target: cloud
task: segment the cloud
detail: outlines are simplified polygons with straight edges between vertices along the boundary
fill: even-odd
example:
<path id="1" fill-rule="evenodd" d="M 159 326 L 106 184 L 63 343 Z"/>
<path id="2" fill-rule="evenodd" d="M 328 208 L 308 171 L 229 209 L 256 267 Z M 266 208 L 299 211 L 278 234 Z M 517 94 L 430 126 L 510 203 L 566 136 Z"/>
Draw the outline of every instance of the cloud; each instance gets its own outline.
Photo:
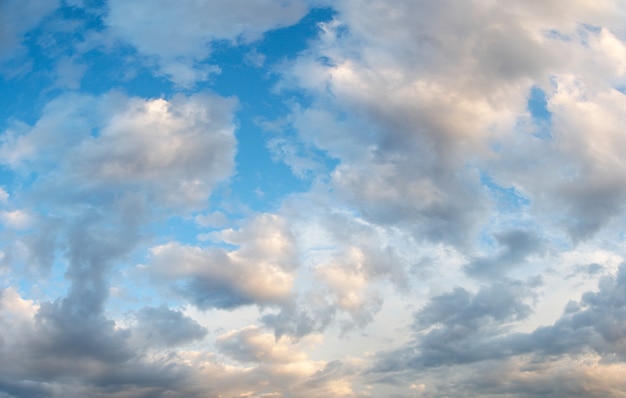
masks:
<path id="1" fill-rule="evenodd" d="M 514 283 L 493 285 L 473 294 L 459 287 L 450 293 L 435 297 L 415 315 L 415 331 L 425 331 L 416 335 L 415 340 L 403 347 L 380 356 L 372 371 L 378 375 L 394 374 L 403 380 L 403 372 L 419 370 L 441 375 L 442 372 L 455 372 L 461 378 L 449 383 L 436 383 L 442 389 L 468 382 L 475 394 L 495 393 L 534 396 L 541 390 L 559 396 L 584 396 L 588 394 L 592 396 L 619 396 L 622 382 L 610 375 L 607 380 L 598 377 L 605 367 L 609 375 L 621 368 L 625 350 L 623 342 L 623 328 L 620 315 L 626 304 L 622 288 L 625 280 L 626 268 L 621 265 L 618 274 L 600 279 L 598 291 L 584 293 L 579 301 L 570 301 L 561 317 L 553 325 L 539 327 L 530 333 L 518 333 L 507 326 L 524 319 L 531 313 L 531 307 L 524 301 L 533 296 L 528 285 Z M 580 378 L 566 390 L 553 378 L 561 380 L 565 374 L 577 374 Z M 484 369 L 476 372 L 466 367 Z M 445 364 L 452 368 L 440 367 Z M 552 378 L 543 376 L 551 374 Z"/>
<path id="2" fill-rule="evenodd" d="M 604 276 L 599 283 L 599 291 L 585 293 L 579 302 L 570 301 L 565 309 L 563 316 L 552 325 L 538 328 L 527 338 L 528 344 L 532 344 L 532 349 L 546 355 L 560 355 L 581 352 L 590 349 L 603 357 L 614 357 L 620 361 L 626 354 L 626 347 L 623 342 L 624 330 L 620 315 L 626 310 L 626 297 L 623 293 L 623 287 L 626 283 L 626 269 L 622 264 L 616 276 Z"/>
<path id="3" fill-rule="evenodd" d="M 14 210 L 12 211 L 4 211 L 0 212 L 0 218 L 5 226 L 19 230 L 26 229 L 33 223 L 32 216 L 23 210 Z"/>
<path id="4" fill-rule="evenodd" d="M 272 334 L 263 333 L 256 327 L 248 327 L 241 330 L 229 332 L 218 337 L 216 341 L 217 345 L 221 352 L 238 361 L 243 362 L 270 363 L 275 363 L 301 361 L 307 357 L 304 353 L 295 351 L 290 346 L 287 337 L 282 338 L 278 344 Z"/>
<path id="5" fill-rule="evenodd" d="M 572 76 L 562 76 L 554 79 L 554 84 L 548 94 L 548 108 L 552 114 L 552 140 L 539 140 L 528 136 L 515 142 L 516 147 L 504 147 L 502 156 L 507 158 L 500 169 L 494 169 L 499 176 L 509 179 L 527 195 L 531 201 L 537 199 L 535 208 L 543 214 L 557 214 L 556 220 L 574 241 L 579 242 L 588 239 L 623 212 L 620 199 L 625 195 L 621 188 L 624 175 L 624 165 L 617 151 L 622 144 L 620 130 L 623 122 L 616 107 L 624 102 L 624 95 L 617 90 L 594 86 L 591 82 Z M 521 157 L 526 157 L 536 153 L 537 163 L 532 165 L 525 161 L 523 167 Z M 592 137 L 588 131 L 595 131 Z"/>
<path id="6" fill-rule="evenodd" d="M 514 267 L 519 266 L 525 262 L 530 255 L 543 251 L 541 239 L 533 234 L 523 230 L 513 229 L 515 230 L 506 231 L 495 235 L 495 240 L 503 248 L 499 254 L 487 258 L 483 257 L 476 258 L 466 265 L 465 269 L 468 274 L 477 277 L 482 277 L 498 279 L 507 273 L 507 271 Z"/>
<path id="7" fill-rule="evenodd" d="M 21 44 L 33 57 L 33 75 L 22 74 L 24 94 L 33 103 L 20 108 L 24 121 L 5 114 L 0 141 L 0 261 L 0 398 L 71 397 L 344 396 L 624 396 L 626 268 L 623 264 L 624 179 L 623 140 L 626 78 L 625 7 L 620 1 L 523 1 L 327 0 L 249 1 L 109 1 L 95 9 L 82 0 L 68 0 L 52 15 L 57 3 L 2 3 L 0 31 L 0 62 L 18 62 Z M 203 91 L 209 75 L 217 90 L 237 93 L 244 88 L 230 84 L 247 62 L 251 74 L 239 101 Z M 237 145 L 255 149 L 254 168 L 238 167 Z M 254 118 L 285 132 L 271 137 L 256 134 Z M 110 89 L 113 85 L 129 92 L 163 92 L 160 98 L 143 98 Z M 251 181 L 270 181 L 275 187 L 246 185 Z M 136 76 L 137 80 L 106 80 L 119 75 Z M 290 169 L 295 180 L 273 172 Z M 255 188 L 268 194 L 250 199 Z M 53 32 L 36 28 L 42 20 Z"/>
<path id="8" fill-rule="evenodd" d="M 224 227 L 228 222 L 228 218 L 224 213 L 217 211 L 211 213 L 205 214 L 201 214 L 194 217 L 194 221 L 201 227 Z"/>
<path id="9" fill-rule="evenodd" d="M 115 328 L 115 323 L 94 312 L 81 312 L 81 308 L 69 298 L 47 303 L 38 306 L 21 298 L 16 291 L 10 289 L 3 292 L 0 313 L 0 323 L 6 326 L 3 330 L 3 354 L 0 360 L 0 368 L 5 378 L 1 379 L 2 391 L 16 397 L 38 396 L 53 397 L 78 393 L 87 386 L 95 393 L 106 385 L 113 392 L 122 390 L 129 379 L 139 385 L 149 382 L 153 377 L 173 381 L 174 369 L 166 369 L 155 363 L 151 365 L 139 360 L 136 353 L 127 343 L 128 331 Z M 149 371 L 153 375 L 147 377 Z"/>
<path id="10" fill-rule="evenodd" d="M 0 364 L 4 374 L 20 382 L 7 385 L 7 391 L 23 396 L 39 393 L 44 396 L 83 395 L 102 396 L 117 392 L 131 396 L 161 395 L 170 388 L 181 389 L 191 370 L 182 363 L 155 355 L 147 358 L 145 350 L 189 342 L 206 335 L 204 329 L 178 312 L 164 308 L 145 308 L 136 314 L 136 330 L 124 329 L 106 313 L 111 268 L 129 256 L 146 239 L 145 228 L 152 220 L 186 212 L 204 205 L 215 185 L 231 176 L 234 163 L 235 144 L 232 120 L 233 100 L 201 94 L 189 97 L 179 95 L 169 100 L 132 98 L 119 93 L 110 93 L 98 97 L 74 94 L 58 97 L 45 106 L 39 119 L 33 126 L 19 125 L 19 129 L 9 129 L 2 138 L 2 161 L 17 175 L 35 175 L 37 181 L 13 192 L 12 199 L 31 207 L 33 213 L 32 230 L 22 235 L 7 249 L 11 262 L 25 248 L 25 262 L 38 261 L 49 270 L 55 262 L 66 266 L 67 293 L 63 297 L 40 303 L 35 313 L 19 324 L 15 335 L 3 337 L 8 348 Z M 76 383 L 59 383 L 55 380 L 71 377 Z M 47 384 L 21 382 L 34 379 L 45 380 Z M 43 197 L 46 204 L 45 208 L 35 206 Z M 167 330 L 173 321 L 176 325 L 176 333 Z M 135 339 L 139 336 L 146 338 L 139 345 Z"/>
<path id="11" fill-rule="evenodd" d="M 255 304 L 262 305 L 277 305 L 283 303 L 291 298 L 294 277 L 291 271 L 298 265 L 292 235 L 284 220 L 278 216 L 270 214 L 261 214 L 239 230 L 223 230 L 214 234 L 214 238 L 227 244 L 239 246 L 235 250 L 230 250 L 213 247 L 204 248 L 172 242 L 152 248 L 150 264 L 147 271 L 167 281 L 175 282 L 173 287 L 176 292 L 201 309 L 216 308 L 232 309 L 245 305 Z"/>
<path id="12" fill-rule="evenodd" d="M 516 281 L 504 283 L 500 282 L 481 289 L 474 295 L 462 288 L 456 288 L 452 292 L 432 298 L 428 304 L 415 315 L 415 330 L 425 332 L 415 349 L 418 354 L 409 360 L 410 365 L 418 368 L 453 363 L 469 363 L 505 355 L 490 349 L 489 343 L 494 337 L 507 332 L 508 324 L 523 320 L 533 311 L 527 301 L 533 295 L 528 286 Z"/>
<path id="13" fill-rule="evenodd" d="M 277 336 L 285 334 L 300 336 L 322 331 L 335 324 L 339 324 L 343 333 L 358 330 L 369 324 L 381 309 L 384 300 L 380 292 L 389 284 L 403 292 L 408 291 L 410 285 L 408 274 L 413 246 L 407 253 L 402 246 L 415 244 L 413 240 L 395 236 L 392 229 L 370 223 L 343 209 L 334 208 L 334 204 L 319 202 L 325 200 L 314 192 L 296 194 L 284 203 L 281 214 L 291 222 L 291 228 L 296 238 L 301 267 L 297 271 L 295 298 L 276 313 L 271 313 L 261 316 L 264 324 L 273 328 Z"/>
<path id="14" fill-rule="evenodd" d="M 183 319 L 183 326 L 192 324 L 177 312 L 164 308 L 153 308 L 148 311 L 140 311 L 140 318 L 147 316 L 136 328 L 119 330 L 117 345 L 111 345 L 111 341 L 103 340 L 100 348 L 123 348 L 133 355 L 129 358 L 101 355 L 94 346 L 78 355 L 78 349 L 86 348 L 82 343 L 89 337 L 81 336 L 77 341 L 78 345 L 63 353 L 44 352 L 38 344 L 47 341 L 47 336 L 36 323 L 20 329 L 21 341 L 7 339 L 0 362 L 0 369 L 6 378 L 0 378 L 0 391 L 12 397 L 27 397 L 31 396 L 56 397 L 77 395 L 95 397 L 117 396 L 124 397 L 201 397 L 225 394 L 232 396 L 276 396 L 285 395 L 314 396 L 320 393 L 327 393 L 336 396 L 351 397 L 355 395 L 352 389 L 352 381 L 361 364 L 353 359 L 331 363 L 310 359 L 305 352 L 321 342 L 320 336 L 313 336 L 296 342 L 287 337 L 275 342 L 273 335 L 252 326 L 222 334 L 216 341 L 220 350 L 234 359 L 244 361 L 245 365 L 233 364 L 225 366 L 223 358 L 206 351 L 176 351 L 158 352 L 166 341 L 169 345 L 171 335 L 162 341 L 163 334 L 148 336 L 148 340 L 136 345 L 131 345 L 133 333 L 143 333 L 148 325 L 145 321 L 156 327 L 167 317 L 169 328 L 172 315 L 178 320 Z M 0 322 L 4 321 L 7 312 L 4 304 Z M 95 333 L 94 340 L 103 337 L 101 333 Z M 178 335 L 174 340 L 181 343 Z"/>
<path id="15" fill-rule="evenodd" d="M 189 97 L 178 95 L 170 100 L 129 98 L 119 93 L 114 92 L 98 97 L 71 94 L 57 98 L 47 104 L 40 119 L 30 128 L 22 126 L 20 132 L 10 128 L 3 137 L 1 151 L 5 164 L 22 173 L 35 172 L 40 175 L 39 189 L 64 200 L 79 200 L 90 194 L 98 193 L 107 198 L 106 191 L 137 191 L 159 205 L 179 207 L 198 206 L 207 198 L 215 184 L 231 175 L 234 164 L 235 143 L 231 118 L 234 104 L 232 100 L 201 94 Z"/>
<path id="16" fill-rule="evenodd" d="M 230 358 L 249 364 L 257 364 L 257 371 L 282 383 L 281 387 L 276 389 L 276 395 L 281 397 L 282 393 L 309 396 L 313 396 L 321 394 L 329 394 L 333 396 L 346 397 L 356 396 L 351 383 L 352 375 L 361 366 L 358 361 L 349 360 L 326 363 L 309 359 L 305 351 L 320 343 L 322 339 L 320 335 L 314 335 L 295 341 L 286 335 L 276 340 L 273 334 L 264 333 L 257 327 L 251 326 L 241 329 L 228 332 L 218 337 L 216 341 L 219 350 Z"/>
<path id="17" fill-rule="evenodd" d="M 201 326 L 191 318 L 185 316 L 182 312 L 162 306 L 160 307 L 145 307 L 138 311 L 134 317 L 137 324 L 132 330 L 133 338 L 137 340 L 138 344 L 146 344 L 150 347 L 170 347 L 187 343 L 196 340 L 201 339 L 207 335 L 207 330 Z"/>
<path id="18" fill-rule="evenodd" d="M 417 2 L 371 2 L 365 8 L 348 1 L 337 5 L 335 20 L 321 25 L 320 40 L 284 69 L 282 87 L 298 87 L 311 95 L 312 105 L 294 109 L 293 124 L 301 138 L 340 162 L 332 175 L 332 188 L 374 223 L 412 224 L 415 234 L 431 240 L 465 244 L 490 212 L 490 204 L 479 184 L 478 171 L 493 171 L 498 185 L 515 188 L 530 200 L 531 209 L 562 225 L 575 242 L 590 237 L 621 211 L 621 158 L 611 151 L 620 147 L 618 131 L 622 122 L 617 108 L 624 96 L 612 86 L 623 84 L 624 74 L 621 58 L 623 44 L 616 15 L 623 15 L 624 9 L 609 1 L 592 5 L 577 3 L 557 17 L 557 5 L 538 6 L 515 1 L 507 5 L 475 1 L 456 4 Z M 543 140 L 523 131 L 521 122 L 528 119 L 527 97 L 534 86 L 547 91 L 548 109 L 552 115 L 554 140 Z M 582 131 L 598 131 L 593 136 Z M 587 54 L 596 54 L 594 62 Z"/>
<path id="19" fill-rule="evenodd" d="M 305 15 L 308 9 L 307 4 L 301 0 L 275 1 L 271 0 L 194 2 L 186 1 L 174 4 L 167 1 L 147 1 L 141 0 L 125 1 L 111 0 L 109 4 L 109 13 L 106 19 L 108 26 L 113 34 L 134 46 L 143 54 L 156 57 L 163 73 L 176 83 L 183 86 L 193 85 L 197 81 L 206 80 L 209 73 L 219 72 L 219 68 L 202 66 L 198 62 L 209 58 L 214 41 L 247 42 L 259 39 L 266 31 L 293 24 Z"/>
<path id="20" fill-rule="evenodd" d="M 22 35 L 37 26 L 44 17 L 56 9 L 60 4 L 58 0 L 46 1 L 33 0 L 19 1 L 8 0 L 0 3 L 0 62 L 6 60 L 15 55 L 19 49 L 23 39 Z"/>

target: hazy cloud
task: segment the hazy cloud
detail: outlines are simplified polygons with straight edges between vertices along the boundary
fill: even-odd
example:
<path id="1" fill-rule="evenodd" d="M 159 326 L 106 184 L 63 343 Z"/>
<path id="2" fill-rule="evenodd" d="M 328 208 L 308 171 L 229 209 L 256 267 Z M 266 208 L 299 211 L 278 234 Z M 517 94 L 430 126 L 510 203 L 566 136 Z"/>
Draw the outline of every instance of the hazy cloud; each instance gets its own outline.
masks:
<path id="1" fill-rule="evenodd" d="M 267 0 L 243 1 L 221 1 L 201 2 L 185 1 L 174 4 L 167 1 L 154 2 L 141 0 L 125 1 L 111 0 L 109 4 L 109 13 L 106 20 L 109 27 L 115 35 L 135 46 L 141 53 L 157 57 L 160 71 L 176 83 L 187 87 L 198 81 L 206 80 L 210 73 L 219 73 L 219 67 L 202 65 L 199 61 L 210 58 L 213 41 L 248 42 L 260 38 L 266 31 L 293 24 L 305 15 L 309 6 L 302 0 L 279 1 Z"/>

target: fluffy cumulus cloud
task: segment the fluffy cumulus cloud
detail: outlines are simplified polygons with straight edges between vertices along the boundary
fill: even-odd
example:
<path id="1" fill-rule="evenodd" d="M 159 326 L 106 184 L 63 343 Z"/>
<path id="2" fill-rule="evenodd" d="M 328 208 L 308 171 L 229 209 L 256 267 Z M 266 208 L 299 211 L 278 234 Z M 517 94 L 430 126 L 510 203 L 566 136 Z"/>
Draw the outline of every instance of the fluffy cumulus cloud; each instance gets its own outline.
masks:
<path id="1" fill-rule="evenodd" d="M 45 106 L 42 117 L 32 126 L 18 125 L 6 131 L 1 148 L 4 163 L 22 173 L 38 173 L 48 194 L 65 195 L 139 190 L 153 201 L 164 206 L 196 206 L 206 199 L 217 182 L 229 176 L 233 170 L 235 145 L 231 117 L 234 101 L 200 94 L 192 97 L 176 96 L 171 100 L 130 98 L 120 93 L 113 92 L 100 97 L 73 95 L 57 98 Z"/>
<path id="2" fill-rule="evenodd" d="M 476 189 L 479 171 L 506 175 L 496 181 L 504 186 L 514 186 L 531 198 L 541 199 L 543 205 L 573 221 L 561 223 L 574 238 L 590 235 L 619 211 L 619 156 L 609 152 L 619 148 L 620 116 L 616 106 L 624 97 L 617 89 L 623 80 L 623 42 L 615 35 L 624 34 L 616 17 L 625 11 L 611 2 L 577 6 L 557 18 L 548 18 L 539 6 L 514 2 L 504 4 L 479 1 L 452 5 L 442 1 L 435 4 L 410 1 L 393 3 L 371 2 L 364 8 L 345 1 L 336 7 L 341 11 L 336 19 L 324 25 L 319 45 L 292 64 L 286 84 L 296 84 L 310 90 L 316 100 L 313 106 L 295 114 L 294 123 L 302 137 L 342 161 L 332 175 L 335 188 L 369 217 L 378 222 L 418 221 L 420 235 L 438 240 L 451 239 L 462 240 L 462 236 L 485 217 L 485 197 Z M 527 100 L 532 87 L 545 89 L 552 123 L 550 139 L 542 139 L 519 126 L 528 123 Z M 542 152 L 542 159 L 528 164 L 529 157 Z"/>
<path id="3" fill-rule="evenodd" d="M 10 1 L 0 2 L 0 91 L 8 94 L 0 99 L 0 398 L 43 397 L 397 397 L 486 396 L 625 397 L 626 267 L 624 259 L 626 87 L 626 8 L 622 1 L 416 0 L 77 1 Z"/>
<path id="4" fill-rule="evenodd" d="M 206 333 L 202 327 L 177 311 L 166 308 L 145 308 L 137 313 L 134 328 L 124 328 L 106 314 L 111 269 L 136 249 L 146 237 L 143 231 L 152 219 L 187 212 L 204 204 L 213 188 L 232 173 L 235 147 L 232 120 L 233 100 L 208 95 L 176 96 L 172 100 L 132 98 L 117 92 L 100 96 L 72 95 L 59 97 L 46 105 L 39 120 L 31 126 L 19 122 L 4 133 L 1 152 L 4 165 L 14 171 L 16 179 L 34 178 L 31 182 L 14 191 L 15 201 L 34 207 L 32 215 L 22 209 L 6 210 L 4 237 L 14 242 L 3 247 L 5 264 L 16 270 L 36 267 L 35 276 L 51 276 L 56 266 L 64 264 L 67 285 L 64 297 L 41 301 L 38 306 L 21 299 L 12 288 L 4 290 L 3 318 L 12 332 L 3 337 L 5 344 L 2 364 L 9 396 L 53 396 L 85 392 L 102 383 L 123 392 L 124 378 L 129 376 L 139 391 L 152 384 L 148 375 L 153 373 L 173 383 L 182 383 L 190 369 L 147 357 L 148 349 L 176 345 L 202 338 Z M 28 380 L 44 378 L 50 381 L 66 377 L 78 378 L 73 387 L 34 383 Z M 41 197 L 46 197 L 46 206 L 40 208 L 35 205 Z M 104 389 L 94 395 L 107 394 Z"/>
<path id="5" fill-rule="evenodd" d="M 266 305 L 279 304 L 289 299 L 292 293 L 294 278 L 292 271 L 296 264 L 293 237 L 282 219 L 274 215 L 265 214 L 257 217 L 247 226 L 239 230 L 225 230 L 214 234 L 216 238 L 228 244 L 241 246 L 237 249 L 231 251 L 219 248 L 205 248 L 172 242 L 152 248 L 150 265 L 148 271 L 166 282 L 177 282 L 170 288 L 199 308 L 222 308 L 229 309 L 252 304 Z"/>

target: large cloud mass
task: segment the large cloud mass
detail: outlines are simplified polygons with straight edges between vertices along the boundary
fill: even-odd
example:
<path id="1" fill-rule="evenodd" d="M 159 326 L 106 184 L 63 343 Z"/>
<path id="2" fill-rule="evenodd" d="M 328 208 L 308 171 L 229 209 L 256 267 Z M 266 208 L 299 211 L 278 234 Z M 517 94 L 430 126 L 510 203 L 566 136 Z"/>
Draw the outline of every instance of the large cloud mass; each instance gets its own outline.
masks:
<path id="1" fill-rule="evenodd" d="M 68 0 L 62 3 L 29 1 L 21 7 L 10 1 L 0 5 L 0 60 L 3 72 L 0 90 L 21 93 L 1 104 L 0 156 L 0 398 L 43 397 L 393 397 L 489 396 L 624 397 L 626 259 L 624 253 L 626 158 L 626 6 L 622 1 L 404 0 L 105 1 Z M 23 68 L 11 66 L 24 58 Z"/>

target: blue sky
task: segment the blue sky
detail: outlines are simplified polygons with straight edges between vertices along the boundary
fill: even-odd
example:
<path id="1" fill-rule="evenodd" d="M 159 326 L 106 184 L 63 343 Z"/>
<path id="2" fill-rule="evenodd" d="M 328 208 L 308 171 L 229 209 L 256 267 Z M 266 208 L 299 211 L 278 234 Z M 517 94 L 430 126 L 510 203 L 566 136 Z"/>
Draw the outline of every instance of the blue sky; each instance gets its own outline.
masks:
<path id="1" fill-rule="evenodd" d="M 514 397 L 620 397 L 626 393 L 624 224 L 626 220 L 626 96 L 626 6 L 619 0 L 581 2 L 370 0 L 212 0 L 200 1 L 136 0 L 0 0 L 0 398 L 45 397 L 442 397 L 447 396 Z"/>

